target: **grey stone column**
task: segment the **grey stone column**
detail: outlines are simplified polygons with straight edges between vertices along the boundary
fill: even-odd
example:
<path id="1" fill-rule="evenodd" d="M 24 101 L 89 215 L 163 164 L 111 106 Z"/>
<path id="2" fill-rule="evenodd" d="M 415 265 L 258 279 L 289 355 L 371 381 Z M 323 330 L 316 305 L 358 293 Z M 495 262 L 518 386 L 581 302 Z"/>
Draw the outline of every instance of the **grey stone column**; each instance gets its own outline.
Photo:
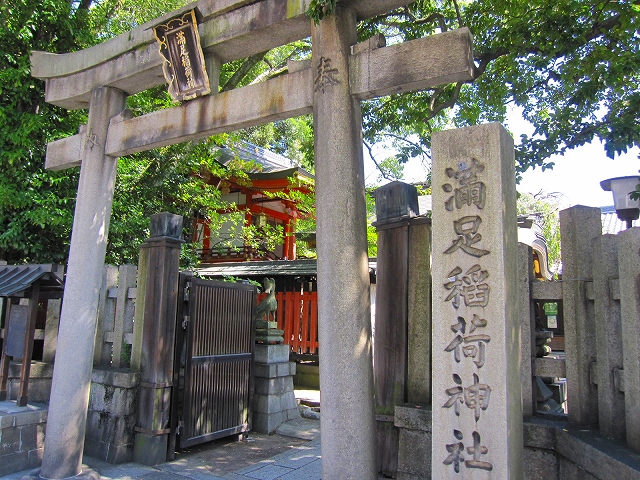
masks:
<path id="1" fill-rule="evenodd" d="M 640 417 L 638 413 L 640 409 L 640 286 L 638 279 L 640 268 L 640 228 L 632 228 L 618 234 L 619 241 L 618 249 L 620 290 L 622 346 L 624 367 L 624 392 L 626 419 L 626 438 L 628 445 L 636 451 L 640 453 Z"/>
<path id="2" fill-rule="evenodd" d="M 518 272 L 519 320 L 521 328 L 521 367 L 523 410 L 524 417 L 533 416 L 536 411 L 536 406 L 533 369 L 533 364 L 536 355 L 535 336 L 535 318 L 531 293 L 531 285 L 534 280 L 532 257 L 532 248 L 525 244 L 518 243 Z"/>
<path id="3" fill-rule="evenodd" d="M 519 479 L 523 478 L 523 445 L 520 332 L 518 300 L 517 216 L 513 140 L 501 125 L 494 123 L 436 133 L 433 137 L 433 384 L 433 425 L 432 478 L 437 479 Z"/>
<path id="4" fill-rule="evenodd" d="M 359 102 L 350 97 L 348 59 L 351 44 L 356 44 L 356 20 L 354 11 L 339 6 L 335 14 L 326 18 L 312 29 L 313 63 L 316 73 L 314 89 L 314 110 L 318 255 L 318 296 L 320 356 L 320 381 L 323 409 L 321 418 L 322 438 L 322 478 L 326 480 L 341 479 L 376 479 L 375 434 L 369 288 L 361 115 Z"/>
<path id="5" fill-rule="evenodd" d="M 126 96 L 124 92 L 108 87 L 99 87 L 92 92 L 74 218 L 66 282 L 61 315 L 41 475 L 46 478 L 58 479 L 75 476 L 80 473 L 90 387 L 97 311 L 117 169 L 117 159 L 104 155 L 104 146 L 110 118 L 118 114 L 124 109 Z"/>
<path id="6" fill-rule="evenodd" d="M 597 387 L 590 380 L 591 363 L 596 360 L 596 351 L 594 305 L 587 298 L 587 283 L 592 281 L 593 251 L 593 239 L 601 235 L 601 209 L 579 205 L 560 211 L 561 244 L 563 265 L 563 309 L 565 336 L 566 368 L 568 399 L 568 418 L 570 422 L 586 426 L 598 426 L 598 398 Z"/>
<path id="7" fill-rule="evenodd" d="M 600 432 L 608 437 L 623 441 L 626 435 L 625 418 L 625 394 L 616 388 L 616 376 L 623 367 L 623 354 L 621 346 L 622 328 L 620 313 L 620 303 L 613 298 L 613 281 L 618 275 L 618 236 L 609 234 L 596 237 L 594 249 L 593 278 L 596 344 L 597 358 L 596 370 L 598 401 L 598 421 Z"/>
<path id="8" fill-rule="evenodd" d="M 407 335 L 408 339 L 407 378 L 407 402 L 416 404 L 427 405 L 431 403 L 432 388 L 431 384 L 432 352 L 431 344 L 432 316 L 431 308 L 432 304 L 431 245 L 432 237 L 431 218 L 419 217 L 411 220 L 409 232 L 408 304 L 408 326 Z"/>

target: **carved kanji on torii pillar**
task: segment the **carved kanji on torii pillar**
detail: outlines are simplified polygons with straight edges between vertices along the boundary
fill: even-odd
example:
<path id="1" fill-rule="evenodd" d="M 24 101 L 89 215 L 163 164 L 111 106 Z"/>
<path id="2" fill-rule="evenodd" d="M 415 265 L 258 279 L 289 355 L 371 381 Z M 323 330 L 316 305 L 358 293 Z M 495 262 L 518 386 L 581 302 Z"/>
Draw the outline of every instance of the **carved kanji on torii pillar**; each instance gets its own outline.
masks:
<path id="1" fill-rule="evenodd" d="M 36 52 L 32 55 L 32 76 L 46 80 L 46 101 L 67 109 L 90 108 L 89 125 L 73 136 L 48 144 L 46 167 L 57 170 L 81 164 L 80 185 L 90 180 L 97 182 L 92 188 L 79 189 L 66 284 L 82 279 L 88 290 L 66 292 L 60 323 L 59 345 L 83 345 L 81 356 L 57 357 L 53 391 L 78 393 L 72 410 L 67 401 L 52 399 L 47 430 L 65 441 L 46 442 L 41 475 L 51 478 L 69 478 L 79 473 L 90 380 L 92 337 L 98 293 L 93 284 L 99 284 L 113 193 L 112 170 L 116 157 L 313 112 L 315 121 L 319 308 L 320 321 L 323 454 L 323 478 L 377 478 L 371 340 L 360 100 L 424 89 L 452 82 L 473 80 L 472 37 L 466 28 L 386 47 L 377 39 L 356 44 L 356 23 L 410 3 L 406 0 L 342 0 L 335 13 L 314 26 L 305 13 L 309 2 L 280 0 L 200 0 L 196 5 L 201 19 L 199 31 L 211 89 L 217 92 L 217 74 L 222 63 L 239 59 L 312 35 L 312 65 L 263 82 L 190 100 L 178 106 L 134 118 L 124 109 L 124 97 L 164 83 L 162 60 L 151 28 L 187 11 L 181 10 L 85 51 L 61 55 Z M 89 267 L 82 262 L 89 254 L 95 260 Z"/>

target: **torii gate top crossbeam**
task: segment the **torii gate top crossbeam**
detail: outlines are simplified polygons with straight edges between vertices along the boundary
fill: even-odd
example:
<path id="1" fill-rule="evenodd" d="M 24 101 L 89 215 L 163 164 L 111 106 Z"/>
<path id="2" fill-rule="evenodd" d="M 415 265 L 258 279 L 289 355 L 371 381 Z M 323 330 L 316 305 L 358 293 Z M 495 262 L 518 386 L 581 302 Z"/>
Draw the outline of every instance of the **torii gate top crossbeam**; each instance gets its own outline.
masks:
<path id="1" fill-rule="evenodd" d="M 300 62 L 299 70 L 256 84 L 196 99 L 175 107 L 161 110 L 134 118 L 128 118 L 124 115 L 112 118 L 105 147 L 107 155 L 116 157 L 193 139 L 236 130 L 312 112 L 315 69 Z M 349 60 L 351 75 L 350 93 L 360 100 L 386 95 L 426 89 L 446 83 L 471 80 L 473 76 L 472 39 L 469 29 L 464 28 L 383 48 L 372 47 L 369 41 L 355 46 Z M 68 168 L 79 164 L 86 131 L 82 130 L 79 134 L 48 143 L 46 168 L 54 170 Z"/>
<path id="2" fill-rule="evenodd" d="M 85 50 L 64 54 L 58 54 L 36 51 L 31 54 L 32 76 L 46 81 L 45 101 L 67 109 L 87 108 L 91 93 L 94 87 L 110 86 L 132 94 L 166 83 L 162 71 L 162 62 L 151 27 L 186 10 L 196 7 L 202 15 L 199 30 L 205 57 L 214 56 L 225 62 L 236 60 L 304 38 L 311 36 L 311 22 L 306 13 L 310 0 L 201 0 L 139 27 L 127 33 Z M 344 0 L 354 9 L 359 20 L 370 18 L 407 4 L 410 0 Z"/>

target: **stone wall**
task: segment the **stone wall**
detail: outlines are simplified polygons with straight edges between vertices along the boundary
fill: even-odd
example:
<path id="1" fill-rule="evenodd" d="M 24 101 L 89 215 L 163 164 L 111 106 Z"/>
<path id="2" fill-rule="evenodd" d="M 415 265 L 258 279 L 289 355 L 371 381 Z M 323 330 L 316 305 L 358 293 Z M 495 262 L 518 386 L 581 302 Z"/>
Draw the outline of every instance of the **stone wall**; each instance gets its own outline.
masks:
<path id="1" fill-rule="evenodd" d="M 122 463 L 133 460 L 133 453 L 136 419 L 136 403 L 137 387 L 139 383 L 139 373 L 122 370 L 107 370 L 93 369 L 87 422 L 87 430 L 85 440 L 85 454 L 113 464 Z"/>
<path id="2" fill-rule="evenodd" d="M 46 406 L 30 404 L 24 407 L 17 407 L 15 401 L 0 402 L 0 477 L 12 473 L 37 467 L 41 465 L 44 446 L 44 438 L 48 411 Z"/>
<path id="3" fill-rule="evenodd" d="M 605 437 L 594 431 L 571 426 L 563 419 L 558 419 L 550 415 L 548 419 L 540 417 L 528 419 L 524 422 L 524 446 L 523 459 L 525 480 L 630 480 L 640 478 L 640 455 L 620 443 Z M 405 405 L 395 407 L 395 424 L 399 431 L 399 452 L 397 480 L 414 480 L 431 478 L 431 410 L 430 406 Z"/>
<path id="4" fill-rule="evenodd" d="M 28 402 L 33 403 L 48 403 L 50 395 L 53 370 L 53 364 L 35 361 L 32 361 L 29 374 L 28 395 Z M 9 399 L 13 400 L 17 399 L 20 385 L 20 377 L 21 363 L 17 362 L 11 362 L 9 371 L 7 388 Z"/>
<path id="5" fill-rule="evenodd" d="M 394 425 L 399 429 L 399 435 L 397 480 L 417 480 L 428 478 L 431 474 L 431 453 L 432 443 L 431 420 L 431 407 L 427 405 L 408 404 L 395 406 Z"/>

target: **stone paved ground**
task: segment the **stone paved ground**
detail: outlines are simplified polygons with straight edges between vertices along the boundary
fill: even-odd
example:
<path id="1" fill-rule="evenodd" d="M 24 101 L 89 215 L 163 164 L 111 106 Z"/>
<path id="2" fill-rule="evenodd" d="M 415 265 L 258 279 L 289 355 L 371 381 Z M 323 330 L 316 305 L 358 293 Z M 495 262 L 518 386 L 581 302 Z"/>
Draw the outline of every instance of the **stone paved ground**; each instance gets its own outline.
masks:
<path id="1" fill-rule="evenodd" d="M 302 418 L 282 424 L 274 435 L 268 435 L 251 432 L 247 440 L 237 442 L 230 439 L 223 439 L 178 453 L 173 461 L 153 467 L 132 463 L 113 465 L 91 458 L 85 458 L 85 463 L 99 473 L 102 480 L 183 480 L 187 479 L 198 480 L 321 480 L 320 421 L 313 419 Z M 27 471 L 1 477 L 6 480 L 18 480 L 34 471 Z"/>

